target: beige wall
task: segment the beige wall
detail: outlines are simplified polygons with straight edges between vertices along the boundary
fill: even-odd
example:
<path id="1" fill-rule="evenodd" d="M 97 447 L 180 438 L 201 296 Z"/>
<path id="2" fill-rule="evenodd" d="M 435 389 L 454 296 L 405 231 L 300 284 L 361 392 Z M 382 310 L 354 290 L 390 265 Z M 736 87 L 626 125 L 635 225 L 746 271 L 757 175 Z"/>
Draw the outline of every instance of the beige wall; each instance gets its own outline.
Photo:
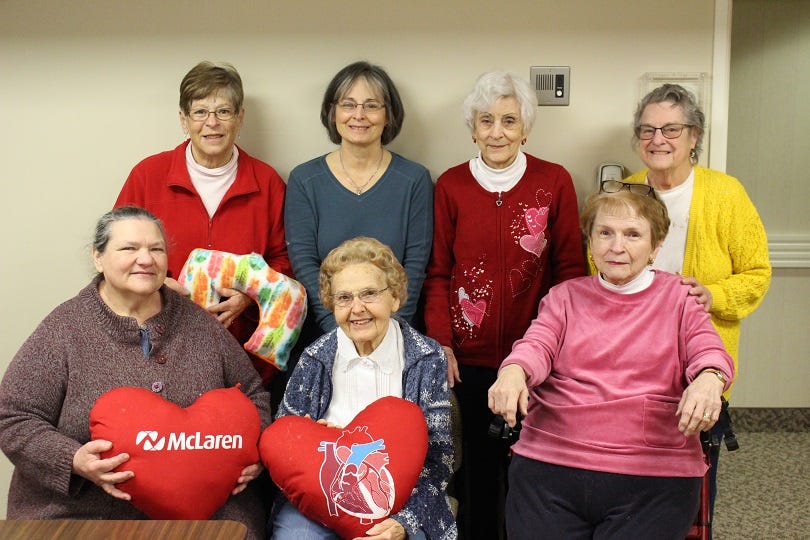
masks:
<path id="1" fill-rule="evenodd" d="M 774 272 L 771 288 L 759 309 L 743 322 L 740 356 L 740 380 L 734 388 L 734 406 L 784 407 L 810 407 L 810 280 L 810 213 L 806 207 L 810 198 L 810 174 L 808 170 L 810 110 L 807 90 L 810 85 L 810 3 L 804 0 L 735 0 L 732 21 L 730 98 L 727 172 L 741 179 L 760 212 L 768 233 Z"/>
<path id="2" fill-rule="evenodd" d="M 450 166 L 468 158 L 476 151 L 460 120 L 460 104 L 479 72 L 501 68 L 527 76 L 530 65 L 571 65 L 571 106 L 539 108 L 537 124 L 526 147 L 529 152 L 563 164 L 572 172 L 580 196 L 592 190 L 597 164 L 617 160 L 634 170 L 641 166 L 630 147 L 630 117 L 639 95 L 640 77 L 646 72 L 712 72 L 714 2 L 702 0 L 667 0 L 651 4 L 648 0 L 568 1 L 527 0 L 496 2 L 416 0 L 408 2 L 358 0 L 349 4 L 323 0 L 232 4 L 189 1 L 171 2 L 4 0 L 0 3 L 0 59 L 3 142 L 0 146 L 2 168 L 0 289 L 3 336 L 0 345 L 0 372 L 41 319 L 57 304 L 73 295 L 92 275 L 86 246 L 96 217 L 108 210 L 129 170 L 141 158 L 176 145 L 183 138 L 177 118 L 177 88 L 182 75 L 200 59 L 230 61 L 241 71 L 246 89 L 247 118 L 239 143 L 251 153 L 273 164 L 285 178 L 295 164 L 331 149 L 318 118 L 320 99 L 327 81 L 341 66 L 360 58 L 384 65 L 401 89 L 408 113 L 404 129 L 390 148 L 427 165 L 434 177 Z M 0 513 L 5 514 L 5 491 L 12 467 L 3 459 L 0 463 Z"/>

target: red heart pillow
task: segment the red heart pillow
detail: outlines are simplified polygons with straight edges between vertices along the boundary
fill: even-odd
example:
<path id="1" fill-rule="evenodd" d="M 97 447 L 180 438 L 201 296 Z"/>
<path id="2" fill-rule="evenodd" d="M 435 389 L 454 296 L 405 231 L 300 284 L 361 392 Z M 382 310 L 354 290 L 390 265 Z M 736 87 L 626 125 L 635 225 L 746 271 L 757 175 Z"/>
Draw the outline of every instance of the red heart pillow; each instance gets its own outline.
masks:
<path id="1" fill-rule="evenodd" d="M 368 529 L 400 510 L 408 500 L 424 465 L 428 442 L 427 428 L 423 413 L 418 405 L 398 397 L 384 397 L 374 402 L 358 414 L 349 425 L 341 429 L 326 426 L 304 417 L 286 416 L 277 420 L 263 431 L 259 445 L 260 455 L 271 477 L 291 503 L 305 516 L 324 525 L 345 538 L 364 537 Z"/>
<path id="2" fill-rule="evenodd" d="M 226 502 L 242 470 L 247 466 L 258 462 L 257 444 L 262 428 L 257 406 L 237 387 L 209 391 L 200 396 L 192 405 L 184 409 L 152 392 L 141 388 L 123 387 L 112 390 L 99 397 L 90 412 L 90 430 L 92 439 L 103 439 L 113 442 L 112 450 L 101 455 L 104 459 L 125 451 L 131 458 L 115 470 L 133 470 L 135 477 L 119 484 L 118 488 L 132 496 L 131 503 L 152 519 L 206 520 Z"/>

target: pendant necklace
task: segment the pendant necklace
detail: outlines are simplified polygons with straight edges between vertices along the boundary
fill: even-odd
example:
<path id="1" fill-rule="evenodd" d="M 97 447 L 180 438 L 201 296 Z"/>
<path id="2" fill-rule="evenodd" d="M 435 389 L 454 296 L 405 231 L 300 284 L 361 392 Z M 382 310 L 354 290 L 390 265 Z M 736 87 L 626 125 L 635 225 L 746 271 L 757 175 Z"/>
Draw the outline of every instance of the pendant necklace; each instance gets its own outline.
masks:
<path id="1" fill-rule="evenodd" d="M 380 160 L 375 170 L 368 179 L 362 186 L 358 186 L 351 177 L 347 171 L 343 163 L 342 156 L 342 151 L 343 150 L 339 149 L 339 160 L 341 168 L 345 175 L 347 179 L 355 189 L 355 191 L 358 196 L 362 194 L 363 190 L 367 187 L 380 170 L 383 161 L 384 153 L 384 148 L 381 152 Z"/>

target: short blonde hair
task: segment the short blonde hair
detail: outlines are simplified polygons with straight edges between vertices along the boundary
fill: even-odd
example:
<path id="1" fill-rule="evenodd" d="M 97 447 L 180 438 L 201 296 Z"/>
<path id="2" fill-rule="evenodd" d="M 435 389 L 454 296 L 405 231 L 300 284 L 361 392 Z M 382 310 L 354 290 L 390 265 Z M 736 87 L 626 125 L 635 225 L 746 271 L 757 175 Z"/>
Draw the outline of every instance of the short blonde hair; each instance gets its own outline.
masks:
<path id="1" fill-rule="evenodd" d="M 600 210 L 613 214 L 622 215 L 632 212 L 649 223 L 651 231 L 651 243 L 654 250 L 665 238 L 669 229 L 670 221 L 665 205 L 652 194 L 648 195 L 643 195 L 627 190 L 622 190 L 614 193 L 599 192 L 591 194 L 586 200 L 580 215 L 581 230 L 587 241 L 590 240 L 596 216 Z"/>
<path id="2" fill-rule="evenodd" d="M 407 277 L 404 269 L 390 248 L 386 245 L 373 238 L 365 237 L 357 237 L 344 242 L 330 252 L 321 264 L 319 278 L 319 288 L 321 303 L 332 312 L 334 305 L 332 282 L 333 276 L 350 265 L 355 264 L 369 263 L 382 270 L 386 278 L 386 284 L 394 298 L 399 300 L 401 306 L 405 304 L 407 297 Z"/>

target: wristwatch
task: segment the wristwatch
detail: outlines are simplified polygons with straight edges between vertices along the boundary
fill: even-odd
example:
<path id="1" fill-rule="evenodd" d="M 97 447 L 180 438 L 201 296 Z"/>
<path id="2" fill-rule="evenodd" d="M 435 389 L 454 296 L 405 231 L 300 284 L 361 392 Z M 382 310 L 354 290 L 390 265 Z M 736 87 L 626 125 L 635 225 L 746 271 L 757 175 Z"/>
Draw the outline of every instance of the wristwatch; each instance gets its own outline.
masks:
<path id="1" fill-rule="evenodd" d="M 728 381 L 726 377 L 723 373 L 723 372 L 718 369 L 710 368 L 701 371 L 701 373 L 709 373 L 713 374 L 722 382 L 724 386 L 726 385 Z"/>

